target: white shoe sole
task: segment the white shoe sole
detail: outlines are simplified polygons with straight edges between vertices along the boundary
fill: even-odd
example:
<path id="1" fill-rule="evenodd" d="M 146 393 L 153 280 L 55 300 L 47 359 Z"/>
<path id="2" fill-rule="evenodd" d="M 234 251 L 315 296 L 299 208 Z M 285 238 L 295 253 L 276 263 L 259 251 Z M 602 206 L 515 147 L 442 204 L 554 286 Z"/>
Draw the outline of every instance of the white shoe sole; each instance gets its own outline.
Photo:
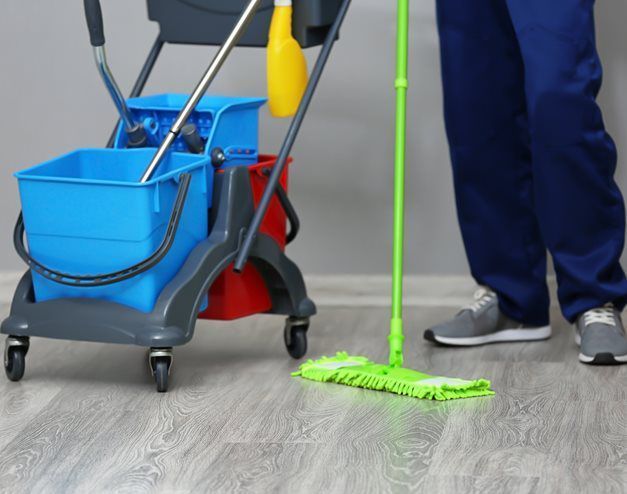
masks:
<path id="1" fill-rule="evenodd" d="M 456 338 L 458 337 L 445 337 L 433 334 L 435 340 L 442 344 L 454 346 L 477 346 L 491 343 L 508 342 L 519 342 L 545 340 L 551 337 L 552 331 L 551 326 L 546 326 L 535 328 L 515 328 L 502 330 L 497 332 L 480 336 Z"/>
<path id="2" fill-rule="evenodd" d="M 580 362 L 585 363 L 592 363 L 598 356 L 589 356 L 584 354 L 580 352 L 578 356 Z M 613 359 L 618 363 L 627 363 L 627 355 L 617 356 L 612 354 Z M 581 348 L 581 337 L 575 328 L 575 343 Z M 611 354 L 611 351 L 606 353 Z"/>

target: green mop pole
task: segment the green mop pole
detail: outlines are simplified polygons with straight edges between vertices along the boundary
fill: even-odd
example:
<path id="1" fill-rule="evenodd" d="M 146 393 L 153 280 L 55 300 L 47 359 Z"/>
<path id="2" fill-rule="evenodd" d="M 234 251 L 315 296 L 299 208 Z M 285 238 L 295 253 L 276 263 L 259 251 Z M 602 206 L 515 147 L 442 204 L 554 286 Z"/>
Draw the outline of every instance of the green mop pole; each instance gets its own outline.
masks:
<path id="1" fill-rule="evenodd" d="M 396 97 L 396 127 L 395 150 L 394 181 L 393 258 L 392 283 L 392 308 L 390 334 L 388 338 L 390 349 L 389 364 L 393 367 L 403 367 L 403 344 L 404 340 L 402 315 L 403 305 L 403 268 L 404 246 L 404 200 L 405 178 L 406 124 L 406 98 L 408 85 L 407 70 L 408 60 L 409 0 L 398 0 L 397 53 L 397 73 L 395 81 Z"/>

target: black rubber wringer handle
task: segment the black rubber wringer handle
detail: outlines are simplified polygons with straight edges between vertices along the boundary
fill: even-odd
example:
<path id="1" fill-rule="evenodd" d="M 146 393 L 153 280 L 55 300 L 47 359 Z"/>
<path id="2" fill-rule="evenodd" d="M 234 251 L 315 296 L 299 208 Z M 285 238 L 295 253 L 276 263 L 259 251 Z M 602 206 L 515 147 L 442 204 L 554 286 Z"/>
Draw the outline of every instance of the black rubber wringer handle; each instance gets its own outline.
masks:
<path id="1" fill-rule="evenodd" d="M 105 39 L 101 5 L 99 0 L 84 0 L 85 14 L 90 37 L 90 40 L 93 47 L 100 47 L 105 45 Z"/>

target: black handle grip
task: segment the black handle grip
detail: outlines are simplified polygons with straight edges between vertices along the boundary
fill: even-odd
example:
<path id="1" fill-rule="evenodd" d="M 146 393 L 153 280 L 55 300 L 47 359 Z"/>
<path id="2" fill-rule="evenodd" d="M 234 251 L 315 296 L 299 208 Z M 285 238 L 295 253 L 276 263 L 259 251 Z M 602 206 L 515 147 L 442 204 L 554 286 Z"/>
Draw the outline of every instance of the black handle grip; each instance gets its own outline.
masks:
<path id="1" fill-rule="evenodd" d="M 194 123 L 187 123 L 181 130 L 181 135 L 188 149 L 188 151 L 194 154 L 199 154 L 204 153 L 205 143 L 200 134 L 197 127 Z"/>
<path id="2" fill-rule="evenodd" d="M 103 19 L 100 1 L 98 0 L 84 0 L 85 14 L 90 37 L 90 40 L 93 47 L 99 47 L 104 46 L 105 42 Z"/>

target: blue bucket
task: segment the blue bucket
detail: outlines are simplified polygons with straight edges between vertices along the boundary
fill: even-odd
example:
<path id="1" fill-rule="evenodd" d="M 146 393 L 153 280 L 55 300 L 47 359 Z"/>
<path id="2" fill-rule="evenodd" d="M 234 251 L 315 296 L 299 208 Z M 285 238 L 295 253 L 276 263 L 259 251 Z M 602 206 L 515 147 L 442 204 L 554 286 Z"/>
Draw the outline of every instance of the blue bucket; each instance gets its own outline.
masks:
<path id="1" fill-rule="evenodd" d="M 107 286 L 91 287 L 67 286 L 48 279 L 32 270 L 36 302 L 60 298 L 96 298 L 116 302 L 146 312 L 152 310 L 161 291 L 180 269 L 193 248 L 208 236 L 208 206 L 211 200 L 213 176 L 206 157 L 172 152 L 162 163 L 153 179 L 145 183 L 139 183 L 139 177 L 154 154 L 154 149 L 125 150 L 107 149 L 81 149 L 15 174 L 18 181 L 30 256 L 38 262 L 54 270 L 75 275 L 88 275 L 123 270 L 147 258 L 159 248 L 165 234 L 178 190 L 179 176 L 185 172 L 192 176 L 175 240 L 167 254 L 155 267 L 133 278 Z"/>
<path id="2" fill-rule="evenodd" d="M 187 121 L 196 125 L 199 134 L 206 141 L 205 154 L 210 155 L 212 150 L 217 147 L 222 148 L 227 159 L 223 167 L 255 164 L 258 160 L 258 140 L 259 110 L 266 102 L 265 98 L 216 96 L 203 96 Z M 151 145 L 158 145 L 163 141 L 171 126 L 188 99 L 188 95 L 178 94 L 161 94 L 127 99 L 127 105 L 135 120 L 143 123 L 148 132 Z M 127 148 L 127 135 L 121 122 L 117 131 L 114 147 L 118 149 Z M 181 136 L 172 145 L 172 151 L 189 152 Z"/>

